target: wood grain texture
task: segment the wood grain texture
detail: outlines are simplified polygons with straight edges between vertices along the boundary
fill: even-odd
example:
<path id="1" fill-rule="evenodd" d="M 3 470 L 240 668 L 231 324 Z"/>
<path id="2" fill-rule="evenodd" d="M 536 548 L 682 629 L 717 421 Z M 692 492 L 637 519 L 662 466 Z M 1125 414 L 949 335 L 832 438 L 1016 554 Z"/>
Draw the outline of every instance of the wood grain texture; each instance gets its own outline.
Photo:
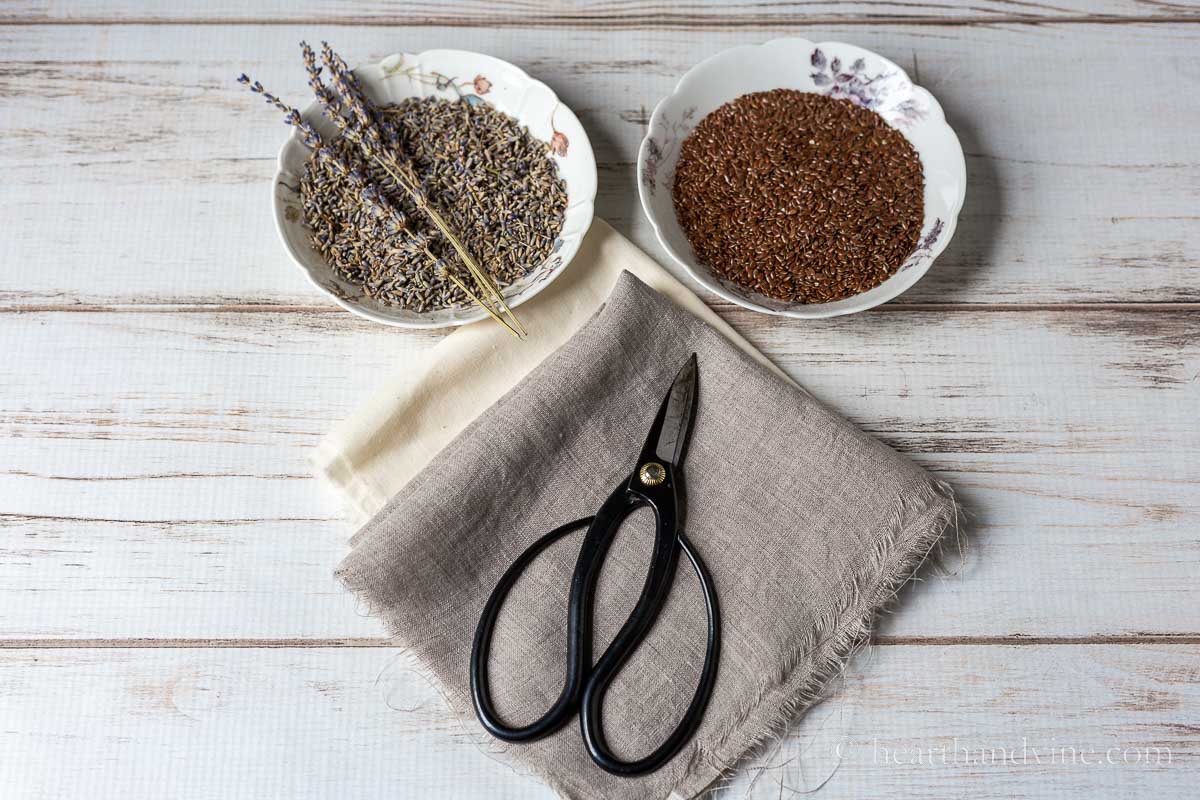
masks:
<path id="1" fill-rule="evenodd" d="M 15 362 L 0 399 L 0 636 L 17 637 L 325 638 L 379 636 L 383 631 L 337 587 L 331 574 L 349 532 L 332 497 L 315 489 L 305 458 L 332 422 L 348 415 L 385 372 L 395 372 L 437 336 L 404 334 L 337 313 L 189 313 L 146 312 L 0 314 L 0 337 Z M 1194 413 L 1200 393 L 1200 314 L 1145 311 L 1000 311 L 981 313 L 875 313 L 802 325 L 744 312 L 729 320 L 788 373 L 859 425 L 910 455 L 955 486 L 971 514 L 974 548 L 961 578 L 925 581 L 881 630 L 888 636 L 1070 636 L 1200 634 L 1200 539 L 1200 463 L 1186 455 L 1200 448 Z"/>
<path id="2" fill-rule="evenodd" d="M 298 103 L 308 98 L 294 43 L 327 36 L 355 62 L 399 51 L 451 46 L 496 54 L 546 80 L 581 117 L 600 159 L 599 215 L 667 264 L 638 208 L 632 163 L 651 108 L 695 62 L 725 47 L 790 35 L 855 42 L 892 57 L 941 100 L 967 151 L 969 194 L 955 240 L 927 277 L 899 301 L 859 317 L 799 325 L 715 304 L 722 315 L 817 396 L 954 485 L 971 516 L 972 549 L 957 578 L 928 578 L 905 592 L 902 612 L 881 621 L 875 647 L 854 661 L 836 699 L 813 710 L 777 750 L 749 764 L 720 796 L 762 800 L 820 791 L 819 797 L 1182 797 L 1193 793 L 1200 748 L 1200 432 L 1194 423 L 1200 384 L 1200 126 L 1187 88 L 1200 79 L 1200 4 L 1167 0 L 914 0 L 904 3 L 459 0 L 196 2 L 10 0 L 0 6 L 0 265 L 0 342 L 6 355 L 0 417 L 0 796 L 22 798 L 439 797 L 550 798 L 544 785 L 499 763 L 492 744 L 447 719 L 440 698 L 331 577 L 349 534 L 334 497 L 316 488 L 305 454 L 378 383 L 442 336 L 382 329 L 342 313 L 309 287 L 278 246 L 267 202 L 275 153 L 287 129 L 232 81 L 244 69 Z"/>
<path id="3" fill-rule="evenodd" d="M 238 797 L 553 798 L 534 778 L 503 765 L 497 744 L 447 718 L 442 700 L 403 654 L 395 650 L 334 648 L 322 650 L 81 650 L 0 652 L 1 781 L 7 791 L 29 800 L 185 796 L 199 800 Z M 816 708 L 772 751 L 752 761 L 718 796 L 746 800 L 789 797 L 821 787 L 821 798 L 879 796 L 1048 798 L 1065 796 L 1182 797 L 1190 793 L 1200 755 L 1200 647 L 1044 647 L 881 647 L 854 662 L 836 699 Z"/>
<path id="4" fill-rule="evenodd" d="M 1196 3 L 1167 0 L 1050 0 L 1044 3 L 1019 0 L 926 0 L 899 3 L 863 2 L 769 2 L 706 0 L 672 3 L 655 0 L 559 0 L 549 3 L 538 0 L 455 0 L 451 4 L 423 1 L 398 4 L 377 1 L 348 3 L 335 0 L 267 0 L 253 4 L 231 0 L 185 0 L 168 4 L 146 0 L 116 4 L 108 0 L 77 0 L 67 3 L 44 0 L 9 0 L 0 11 L 0 22 L 94 24 L 111 22 L 136 23 L 227 22 L 291 24 L 330 24 L 365 23 L 416 26 L 445 25 L 621 27 L 625 26 L 734 27 L 744 25 L 908 22 L 951 23 L 1022 20 L 1172 20 L 1200 18 Z"/>
<path id="5" fill-rule="evenodd" d="M 311 26 L 21 26 L 0 28 L 0 118 L 1 216 L 10 223 L 0 246 L 0 262 L 20 267 L 0 272 L 0 308 L 104 304 L 321 304 L 325 302 L 288 261 L 272 230 L 268 189 L 276 151 L 287 131 L 273 112 L 232 81 L 244 68 L 296 103 L 308 98 L 295 44 L 301 37 L 327 35 L 354 60 L 366 61 L 396 50 L 448 46 L 485 51 L 514 61 L 550 83 L 581 116 L 601 162 L 598 213 L 666 263 L 637 203 L 633 163 L 649 111 L 689 67 L 718 49 L 788 34 L 854 41 L 893 57 L 940 98 L 967 151 L 969 193 L 955 239 L 924 280 L 897 301 L 901 304 L 1200 302 L 1194 266 L 1200 258 L 1199 127 L 1180 90 L 1200 78 L 1200 25 L 1127 25 L 748 27 L 734 30 L 556 30 L 551 34 L 512 29 L 431 27 L 409 32 L 349 25 L 325 34 Z"/>

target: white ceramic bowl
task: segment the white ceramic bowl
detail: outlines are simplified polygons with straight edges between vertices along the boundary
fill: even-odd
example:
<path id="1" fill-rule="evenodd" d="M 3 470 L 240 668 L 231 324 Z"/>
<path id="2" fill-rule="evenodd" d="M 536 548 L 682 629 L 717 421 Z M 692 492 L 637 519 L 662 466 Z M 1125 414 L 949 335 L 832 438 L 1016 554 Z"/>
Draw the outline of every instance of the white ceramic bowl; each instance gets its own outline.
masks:
<path id="1" fill-rule="evenodd" d="M 705 60 L 686 73 L 672 93 L 657 105 L 640 148 L 637 165 L 639 192 L 643 208 L 664 248 L 696 281 L 724 299 L 756 311 L 799 318 L 831 317 L 864 310 L 891 300 L 913 285 L 927 270 L 952 237 L 965 194 L 966 178 L 963 152 L 954 131 L 946 124 L 942 109 L 929 92 L 912 84 L 906 73 L 894 63 L 874 53 L 852 45 L 792 38 L 730 49 Z M 785 88 L 848 99 L 878 113 L 909 140 L 920 155 L 924 172 L 924 221 L 918 247 L 888 280 L 867 292 L 822 305 L 777 301 L 729 282 L 698 261 L 677 220 L 672 199 L 672 189 L 681 142 L 702 119 L 717 108 L 743 94 Z"/>
<path id="2" fill-rule="evenodd" d="M 563 228 L 548 259 L 502 292 L 513 309 L 537 294 L 564 270 L 577 251 L 593 217 L 597 182 L 596 162 L 587 136 L 573 112 L 559 101 L 552 89 L 513 65 L 491 56 L 457 50 L 431 50 L 418 54 L 397 54 L 353 71 L 366 92 L 378 103 L 397 103 L 408 97 L 438 96 L 475 103 L 486 102 L 515 118 L 536 137 L 551 144 L 552 155 L 567 186 L 568 200 Z M 280 151 L 273 189 L 275 221 L 285 248 L 314 285 L 347 310 L 377 322 L 408 328 L 434 328 L 460 325 L 487 318 L 487 312 L 472 304 L 419 313 L 376 301 L 363 293 L 361 287 L 338 276 L 311 245 L 302 218 L 298 184 L 310 153 L 295 131 Z M 324 136 L 334 137 L 337 131 L 314 101 L 302 113 Z"/>

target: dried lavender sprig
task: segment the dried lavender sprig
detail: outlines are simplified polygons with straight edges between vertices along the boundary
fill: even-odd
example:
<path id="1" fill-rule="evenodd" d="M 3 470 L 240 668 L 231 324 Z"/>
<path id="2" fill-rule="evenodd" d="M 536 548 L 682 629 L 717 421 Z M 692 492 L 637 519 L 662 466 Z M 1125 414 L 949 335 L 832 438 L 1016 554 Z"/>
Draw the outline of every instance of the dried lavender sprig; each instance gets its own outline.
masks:
<path id="1" fill-rule="evenodd" d="M 427 237 L 408 228 L 404 216 L 385 195 L 369 184 L 361 171 L 346 164 L 334 150 L 326 145 L 318 132 L 304 120 L 298 109 L 289 106 L 274 95 L 266 91 L 260 82 L 251 80 L 247 75 L 243 74 L 236 80 L 262 96 L 264 100 L 284 113 L 285 122 L 299 130 L 305 143 L 322 160 L 348 179 L 360 190 L 360 195 L 376 212 L 389 216 L 412 247 L 416 247 L 431 260 L 440 273 L 447 276 L 461 288 L 465 288 L 460 280 L 450 272 L 445 263 L 432 252 Z M 464 292 L 514 336 L 521 339 L 521 334 L 496 314 L 491 307 L 469 291 Z"/>
<path id="2" fill-rule="evenodd" d="M 372 141 L 360 130 L 349 123 L 345 117 L 328 115 L 334 121 L 342 135 L 359 147 L 366 158 L 373 161 L 392 177 L 403 190 L 412 197 L 414 204 L 423 209 L 428 206 L 429 200 L 410 165 L 406 170 L 407 162 L 401 163 Z"/>
<path id="3" fill-rule="evenodd" d="M 521 338 L 521 334 L 469 288 L 449 267 L 444 261 L 433 253 L 431 247 L 432 243 L 426 235 L 402 225 L 400 231 L 404 236 L 404 240 L 400 247 L 400 251 L 423 256 L 432 262 L 438 274 L 450 280 L 468 297 L 487 312 L 493 319 L 517 338 Z M 386 197 L 373 186 L 366 186 L 361 193 L 363 199 L 374 208 L 377 213 L 403 216 Z"/>
<path id="4" fill-rule="evenodd" d="M 352 74 L 341 59 L 332 50 L 328 42 L 322 42 L 322 58 L 334 88 L 341 97 L 363 139 L 375 150 L 384 151 L 385 145 L 380 130 L 384 124 L 373 111 Z"/>
<path id="5" fill-rule="evenodd" d="M 409 250 L 425 256 L 433 261 L 440 275 L 450 280 L 469 298 L 487 312 L 492 319 L 504 327 L 515 337 L 519 339 L 522 335 L 476 294 L 451 270 L 444 260 L 434 255 L 431 249 L 431 240 L 423 233 L 405 230 L 409 233 L 407 245 Z"/>
<path id="6" fill-rule="evenodd" d="M 298 109 L 289 106 L 274 95 L 266 91 L 262 84 L 243 74 L 237 79 L 256 93 L 262 95 L 269 104 L 284 112 L 285 122 L 299 130 L 306 145 L 312 149 L 318 158 L 331 166 L 341 175 L 349 180 L 372 207 L 382 215 L 389 217 L 399 228 L 406 227 L 406 218 L 385 195 L 369 184 L 365 176 L 360 170 L 347 164 L 336 151 L 326 146 L 321 136 L 310 123 L 304 121 Z M 310 85 L 316 91 L 323 90 L 328 94 L 320 80 L 319 68 L 310 71 Z M 306 67 L 311 62 L 307 56 L 311 49 L 302 44 L 306 50 Z M 336 102 L 330 94 L 331 102 Z"/>
<path id="7" fill-rule="evenodd" d="M 325 85 L 321 78 L 321 67 L 317 65 L 315 52 L 305 41 L 301 41 L 300 45 L 306 70 L 309 76 L 308 84 L 325 109 L 327 113 L 341 117 L 340 103 L 336 97 Z"/>
<path id="8" fill-rule="evenodd" d="M 332 49 L 327 42 L 323 42 L 322 53 L 323 62 L 330 72 L 334 86 L 358 122 L 357 126 L 339 125 L 345 135 L 361 147 L 365 156 L 378 164 L 408 193 L 417 207 L 426 214 L 434 225 L 450 243 L 484 294 L 510 317 L 522 334 L 528 333 L 509 307 L 499 289 L 467 249 L 460 236 L 450 226 L 443 216 L 430 202 L 410 161 L 398 149 L 390 150 L 383 145 L 378 125 L 367 100 L 344 61 Z"/>
<path id="9" fill-rule="evenodd" d="M 316 55 L 312 47 L 302 40 L 300 44 L 305 68 L 309 76 L 308 83 L 322 107 L 326 117 L 330 119 L 344 135 L 350 133 L 350 127 L 361 136 L 365 135 L 372 148 L 382 149 L 382 144 L 379 140 L 378 133 L 372 130 L 369 125 L 364 125 L 361 116 L 353 112 L 347 117 L 341 98 L 325 85 L 321 77 L 322 69 L 316 62 Z M 330 72 L 335 87 L 342 96 L 347 96 L 345 91 L 341 86 L 342 81 L 331 67 Z"/>
<path id="10" fill-rule="evenodd" d="M 322 138 L 312 125 L 304 121 L 298 109 L 289 106 L 274 95 L 266 91 L 260 82 L 251 80 L 244 72 L 237 78 L 238 82 L 248 86 L 251 91 L 261 95 L 267 103 L 275 107 L 284 113 L 285 122 L 299 130 L 306 145 L 315 151 L 320 150 L 324 147 Z"/>
<path id="11" fill-rule="evenodd" d="M 351 183 L 357 188 L 362 199 L 376 216 L 385 217 L 390 220 L 397 230 L 404 231 L 411 235 L 412 231 L 408 228 L 406 216 L 388 197 L 375 186 L 369 183 L 360 171 L 355 168 L 348 176 Z"/>
<path id="12" fill-rule="evenodd" d="M 350 171 L 332 150 L 323 151 L 325 155 L 332 157 L 339 172 L 347 177 L 359 192 L 363 200 L 373 209 L 377 216 L 387 216 L 400 228 L 406 228 L 406 218 L 384 193 L 368 183 L 365 176 L 356 168 Z M 305 68 L 309 76 L 308 84 L 323 107 L 326 115 L 344 132 L 349 123 L 343 115 L 340 101 L 336 95 L 327 88 L 321 77 L 322 66 L 317 65 L 315 50 L 305 41 L 301 41 L 300 45 Z"/>
<path id="13" fill-rule="evenodd" d="M 462 292 L 483 309 L 497 322 L 503 326 L 515 337 L 519 339 L 528 334 L 521 328 L 519 332 L 478 296 L 456 275 L 443 263 L 440 274 L 447 278 L 457 286 Z M 519 326 L 519 321 L 508 311 L 514 322 Z"/>
<path id="14" fill-rule="evenodd" d="M 333 122 L 342 134 L 354 139 L 356 134 L 361 137 L 356 128 L 356 118 L 352 115 L 348 118 L 343 112 L 342 103 L 337 94 L 329 90 L 321 78 L 321 67 L 316 64 L 316 55 L 312 48 L 302 40 L 300 44 L 306 70 L 309 76 L 308 84 L 322 107 L 324 115 Z"/>
<path id="15" fill-rule="evenodd" d="M 426 256 L 440 274 L 447 271 L 444 261 L 432 252 L 431 244 L 426 235 L 409 227 L 405 216 L 386 195 L 375 186 L 369 183 L 364 174 L 358 168 L 351 168 L 344 175 L 358 191 L 361 198 L 374 215 L 388 218 L 395 227 L 397 232 L 403 235 L 405 241 L 399 246 L 401 250 Z M 330 150 L 332 163 L 345 169 L 345 163 Z"/>
<path id="16" fill-rule="evenodd" d="M 345 62 L 331 47 L 328 42 L 322 40 L 322 61 L 328 70 L 335 87 L 341 95 L 353 104 L 354 110 L 361 123 L 368 126 L 373 125 L 383 132 L 390 146 L 399 151 L 401 147 L 399 128 L 380 112 L 362 89 L 355 75 Z"/>
<path id="17" fill-rule="evenodd" d="M 406 158 L 402 161 L 396 158 L 383 143 L 377 127 L 371 124 L 369 116 L 364 117 L 361 104 L 346 94 L 341 94 L 350 110 L 349 114 L 343 116 L 341 103 L 327 90 L 323 93 L 317 92 L 316 96 L 325 108 L 325 114 L 338 128 L 341 133 L 360 147 L 366 157 L 376 161 L 393 177 L 404 191 L 410 195 L 418 206 L 428 205 L 428 198 L 414 170 Z M 334 87 L 341 93 L 346 90 L 339 88 L 340 81 L 335 78 Z M 366 124 L 361 120 L 368 119 Z"/>
<path id="18" fill-rule="evenodd" d="M 323 54 L 335 88 L 351 109 L 349 116 L 343 113 L 342 99 L 325 85 L 321 78 L 321 67 L 317 65 L 315 51 L 303 40 L 300 44 L 310 87 L 321 104 L 326 117 L 330 119 L 344 136 L 358 144 L 368 158 L 386 155 L 387 149 L 381 140 L 374 118 L 355 82 L 352 86 L 353 76 L 344 69 L 344 63 L 329 47 L 328 43 L 323 43 Z M 424 198 L 419 181 L 410 166 L 407 170 L 400 170 L 402 174 L 401 187 L 409 194 L 420 191 Z"/>

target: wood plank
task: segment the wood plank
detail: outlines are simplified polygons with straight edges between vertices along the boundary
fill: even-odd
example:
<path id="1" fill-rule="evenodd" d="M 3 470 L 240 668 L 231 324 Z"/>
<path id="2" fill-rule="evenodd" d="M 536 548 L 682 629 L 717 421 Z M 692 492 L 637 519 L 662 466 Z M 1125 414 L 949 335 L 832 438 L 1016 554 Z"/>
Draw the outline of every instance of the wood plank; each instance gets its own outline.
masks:
<path id="1" fill-rule="evenodd" d="M 927 276 L 898 303 L 1200 302 L 1193 266 L 1200 260 L 1198 201 L 1200 134 L 1192 107 L 1180 101 L 1179 88 L 1200 76 L 1200 25 L 1074 25 L 745 27 L 733 30 L 559 29 L 543 34 L 492 26 L 422 28 L 418 37 L 382 27 L 346 26 L 330 34 L 351 59 L 364 61 L 401 48 L 454 47 L 485 51 L 514 61 L 550 83 L 581 116 L 601 161 L 598 212 L 654 255 L 663 256 L 638 208 L 632 165 L 649 111 L 688 67 L 721 48 L 791 34 L 854 41 L 895 58 L 941 99 L 968 152 L 969 194 L 955 241 Z M 298 103 L 307 96 L 294 42 L 315 33 L 311 26 L 120 26 L 20 26 L 0 28 L 1 137 L 0 217 L 9 222 L 0 245 L 0 262 L 17 267 L 0 272 L 0 307 L 149 303 L 325 303 L 289 262 L 275 238 L 266 201 L 275 152 L 286 131 L 275 116 L 232 81 L 243 68 Z"/>
<path id="2" fill-rule="evenodd" d="M 437 337 L 384 329 L 340 312 L 268 313 L 81 312 L 0 314 L 0 337 L 11 360 L 0 404 L 0 637 L 338 638 L 382 633 L 335 584 L 331 574 L 349 533 L 335 502 L 309 478 L 305 457 L 333 421 L 347 416 L 386 371 L 395 371 Z M 1195 425 L 1200 369 L 1200 314 L 1117 311 L 1070 313 L 1034 311 L 872 313 L 804 325 L 742 312 L 730 320 L 782 368 L 839 411 L 954 484 L 972 516 L 973 553 L 960 578 L 930 580 L 911 592 L 903 611 L 884 622 L 882 633 L 899 637 L 1200 635 L 1200 491 L 1200 434 Z"/>
<path id="3" fill-rule="evenodd" d="M 238 650 L 231 649 L 0 650 L 0 701 L 2 705 L 0 781 L 21 798 L 181 796 L 204 798 L 288 796 L 553 798 L 536 779 L 505 767 L 481 732 L 446 718 L 443 701 L 399 651 L 375 649 Z M 748 763 L 720 796 L 763 800 L 821 788 L 822 798 L 882 796 L 953 798 L 976 794 L 983 780 L 992 795 L 1013 798 L 1072 797 L 1183 797 L 1190 793 L 1200 752 L 1200 647 L 1039 646 L 1035 647 L 884 647 L 854 662 L 837 697 L 812 711 L 773 752 Z"/>
<path id="4" fill-rule="evenodd" d="M 68 4 L 46 0 L 9 0 L 0 11 L 0 23 L 180 23 L 209 21 L 288 24 L 366 23 L 395 25 L 592 26 L 666 25 L 690 27 L 783 24 L 911 22 L 915 21 L 966 22 L 1005 20 L 1183 19 L 1200 17 L 1195 3 L 1154 0 L 1054 0 L 1050 2 L 1018 2 L 1014 0 L 923 0 L 901 3 L 855 2 L 725 2 L 721 0 L 692 0 L 686 4 L 647 0 L 575 0 L 548 5 L 534 0 L 455 0 L 446 4 L 421 0 L 399 6 L 387 2 L 322 0 L 238 2 L 231 0 L 189 0 L 168 4 L 142 0 L 115 4 L 107 0 L 75 0 Z"/>

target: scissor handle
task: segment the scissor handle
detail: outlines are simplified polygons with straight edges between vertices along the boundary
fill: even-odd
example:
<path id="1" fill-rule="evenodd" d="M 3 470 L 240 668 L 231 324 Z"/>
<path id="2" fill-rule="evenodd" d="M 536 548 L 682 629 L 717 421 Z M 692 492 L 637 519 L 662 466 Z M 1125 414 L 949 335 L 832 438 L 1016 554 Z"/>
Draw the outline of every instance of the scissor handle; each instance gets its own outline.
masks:
<path id="1" fill-rule="evenodd" d="M 494 629 L 503 602 L 523 572 L 541 552 L 568 533 L 591 524 L 595 517 L 586 517 L 563 525 L 547 533 L 528 548 L 509 567 L 496 585 L 486 603 L 475 632 L 470 663 L 470 674 L 472 697 L 477 717 L 489 733 L 503 741 L 518 742 L 532 741 L 545 737 L 560 728 L 576 710 L 582 686 L 582 671 L 575 666 L 577 660 L 572 653 L 575 639 L 573 635 L 568 638 L 569 659 L 564 687 L 558 699 L 544 715 L 528 725 L 516 727 L 506 725 L 496 712 L 492 703 L 487 666 Z"/>
<path id="2" fill-rule="evenodd" d="M 472 697 L 477 716 L 487 731 L 503 741 L 522 742 L 537 740 L 558 730 L 577 710 L 589 672 L 592 643 L 592 616 L 595 582 L 614 534 L 625 517 L 643 503 L 633 499 L 625 482 L 619 485 L 594 516 L 568 523 L 553 530 L 534 543 L 509 567 L 495 587 L 485 606 L 476 629 L 470 664 Z M 511 726 L 504 723 L 494 709 L 487 672 L 487 663 L 495 624 L 504 601 L 522 573 L 540 553 L 564 535 L 586 525 L 588 529 L 581 547 L 572 576 L 568 607 L 567 662 L 563 688 L 559 696 L 543 716 L 526 726 Z"/>
<path id="3" fill-rule="evenodd" d="M 486 603 L 475 633 L 470 664 L 472 698 L 478 718 L 491 735 L 506 741 L 521 742 L 539 739 L 556 731 L 579 709 L 584 740 L 594 763 L 611 773 L 631 776 L 653 771 L 671 759 L 696 728 L 711 694 L 719 652 L 719 615 L 712 579 L 702 560 L 678 529 L 674 474 L 669 464 L 662 484 L 648 487 L 634 474 L 611 494 L 594 517 L 581 519 L 556 528 L 531 545 L 505 572 Z M 698 687 L 680 723 L 661 745 L 647 757 L 626 763 L 612 754 L 604 738 L 601 721 L 603 697 L 626 661 L 652 627 L 666 599 L 680 549 L 687 555 L 702 585 L 708 618 L 706 654 Z M 487 663 L 494 627 L 503 601 L 524 570 L 548 545 L 586 524 L 588 528 L 572 576 L 568 612 L 568 656 L 564 686 L 557 700 L 542 717 L 520 728 L 504 724 L 493 708 L 487 674 Z M 649 505 L 655 513 L 656 530 L 650 568 L 635 608 L 593 668 L 589 669 L 595 588 L 606 554 L 622 522 L 635 510 Z"/>

